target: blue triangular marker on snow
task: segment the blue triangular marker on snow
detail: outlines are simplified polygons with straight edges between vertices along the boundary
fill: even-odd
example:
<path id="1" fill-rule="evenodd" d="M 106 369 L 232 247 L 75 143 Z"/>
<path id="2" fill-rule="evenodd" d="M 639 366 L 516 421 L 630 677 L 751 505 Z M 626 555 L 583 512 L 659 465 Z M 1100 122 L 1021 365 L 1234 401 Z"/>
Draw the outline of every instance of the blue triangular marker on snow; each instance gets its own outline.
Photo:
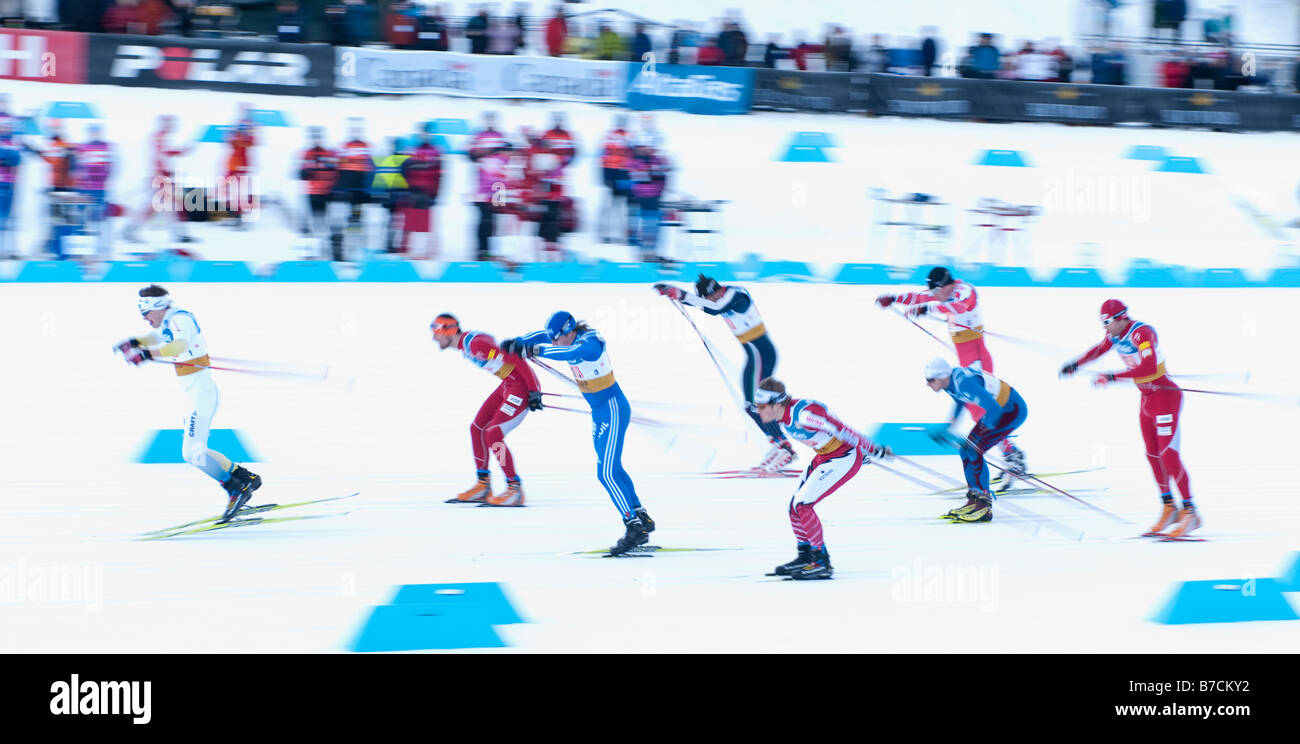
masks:
<path id="1" fill-rule="evenodd" d="M 1181 582 L 1167 603 L 1152 620 L 1165 624 L 1194 624 L 1257 621 L 1296 620 L 1300 618 L 1284 596 L 1278 581 L 1270 578 L 1244 580 L 1240 579 Z"/>
<path id="2" fill-rule="evenodd" d="M 282 111 L 274 110 L 255 109 L 251 111 L 251 117 L 254 123 L 260 126 L 273 127 L 287 127 L 291 126 L 286 115 Z"/>
<path id="3" fill-rule="evenodd" d="M 97 119 L 101 118 L 90 104 L 83 102 L 58 101 L 49 103 L 45 114 L 46 118 L 59 119 Z"/>
<path id="4" fill-rule="evenodd" d="M 439 118 L 428 123 L 425 127 L 432 127 L 427 131 L 432 131 L 439 134 L 450 135 L 467 135 L 472 133 L 467 120 L 456 118 Z"/>
<path id="5" fill-rule="evenodd" d="M 359 652 L 399 651 L 433 649 L 478 648 L 501 647 L 506 646 L 492 626 L 526 622 L 515 609 L 500 585 L 493 582 L 406 585 L 399 588 L 390 604 L 374 607 L 350 649 Z"/>
<path id="6" fill-rule="evenodd" d="M 160 464 L 183 463 L 182 452 L 183 437 L 180 429 L 157 430 L 151 439 L 137 458 L 136 462 L 147 464 Z M 243 462 L 257 462 L 258 460 L 245 446 L 236 430 L 224 429 L 212 429 L 208 441 L 208 447 L 224 455 L 234 461 Z"/>
<path id="7" fill-rule="evenodd" d="M 1202 174 L 1207 172 L 1196 158 L 1179 156 L 1169 156 L 1163 160 L 1155 170 L 1159 172 L 1189 173 L 1196 174 Z"/>
<path id="8" fill-rule="evenodd" d="M 802 131 L 795 134 L 792 145 L 796 146 L 819 147 L 838 147 L 829 134 L 824 132 Z"/>
<path id="9" fill-rule="evenodd" d="M 41 129 L 37 121 L 32 117 L 20 117 L 20 122 L 16 129 L 18 134 L 28 136 L 42 136 L 44 133 Z"/>
<path id="10" fill-rule="evenodd" d="M 810 146 L 791 145 L 786 151 L 780 160 L 783 162 L 832 162 L 832 160 L 822 147 Z"/>
<path id="11" fill-rule="evenodd" d="M 895 454 L 903 456 L 938 455 L 956 455 L 957 451 L 952 447 L 935 442 L 927 432 L 931 429 L 944 426 L 933 422 L 923 423 L 884 423 L 879 425 L 874 433 L 870 435 L 871 439 L 891 448 Z"/>
<path id="12" fill-rule="evenodd" d="M 209 125 L 206 129 L 198 141 L 206 143 L 225 143 L 227 134 L 233 127 L 230 125 Z"/>
<path id="13" fill-rule="evenodd" d="M 1022 167 L 1028 167 L 1026 160 L 1021 152 L 1013 150 L 985 150 L 976 161 L 976 165 L 993 166 Z"/>
<path id="14" fill-rule="evenodd" d="M 1284 592 L 1300 592 L 1300 551 L 1292 555 L 1292 561 L 1289 567 L 1278 580 L 1279 589 Z"/>
<path id="15" fill-rule="evenodd" d="M 1163 146 L 1143 145 L 1134 145 L 1124 157 L 1127 159 L 1158 161 L 1164 161 L 1168 156 L 1167 150 Z"/>

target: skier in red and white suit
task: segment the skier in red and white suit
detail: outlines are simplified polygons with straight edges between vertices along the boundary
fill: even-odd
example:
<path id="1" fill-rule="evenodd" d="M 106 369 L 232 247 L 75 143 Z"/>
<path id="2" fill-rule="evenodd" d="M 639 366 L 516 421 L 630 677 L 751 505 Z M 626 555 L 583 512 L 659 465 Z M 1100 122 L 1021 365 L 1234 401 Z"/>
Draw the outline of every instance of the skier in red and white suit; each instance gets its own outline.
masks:
<path id="1" fill-rule="evenodd" d="M 169 141 L 176 128 L 176 116 L 164 114 L 158 117 L 157 129 L 151 137 L 152 173 L 146 190 L 149 200 L 132 223 L 128 225 L 123 234 L 124 239 L 133 242 L 139 242 L 138 233 L 158 212 L 157 202 L 171 205 L 171 220 L 176 238 L 181 242 L 192 242 L 192 238 L 186 235 L 180 213 L 183 208 L 183 198 L 177 199 L 182 193 L 177 188 L 173 159 L 187 154 L 193 147 L 193 143 L 182 146 L 175 146 Z M 158 195 L 170 198 L 157 199 Z"/>
<path id="2" fill-rule="evenodd" d="M 759 383 L 753 399 L 762 422 L 779 422 L 791 439 L 814 449 L 817 453 L 807 468 L 789 505 L 789 516 L 797 544 L 797 557 L 792 561 L 777 567 L 773 573 L 799 580 L 832 578 L 832 569 L 823 536 L 821 523 L 814 510 L 816 505 L 855 476 L 867 458 L 888 459 L 894 455 L 891 450 L 874 442 L 841 421 L 821 402 L 809 399 L 794 399 L 787 394 L 784 384 L 774 378 L 767 378 Z"/>
<path id="3" fill-rule="evenodd" d="M 1107 334 L 1102 341 L 1062 367 L 1061 376 L 1071 376 L 1081 366 L 1100 357 L 1113 347 L 1119 354 L 1126 368 L 1124 372 L 1095 374 L 1093 379 L 1094 385 L 1103 386 L 1121 379 L 1132 379 L 1141 393 L 1140 424 L 1146 448 L 1146 455 L 1161 493 L 1162 507 L 1159 519 L 1146 536 L 1162 535 L 1165 528 L 1174 527 L 1166 536 L 1175 538 L 1182 537 L 1201 526 L 1202 522 L 1193 505 L 1189 479 L 1180 457 L 1180 421 L 1182 389 L 1168 377 L 1155 329 L 1148 324 L 1130 319 L 1127 308 L 1120 300 L 1110 299 L 1102 305 L 1100 317 Z M 1171 479 L 1182 496 L 1181 512 L 1175 506 L 1170 483 Z"/>
<path id="4" fill-rule="evenodd" d="M 995 372 L 992 357 L 985 345 L 983 321 L 976 290 L 972 285 L 954 277 L 947 267 L 935 267 L 929 273 L 927 279 L 928 291 L 881 295 L 875 300 L 882 309 L 896 303 L 907 306 L 909 315 L 918 316 L 935 311 L 947 320 L 952 341 L 961 367 L 967 367 L 977 364 L 982 371 L 991 374 Z M 1001 442 L 1003 458 L 1010 464 L 1021 471 L 1025 471 L 1025 460 L 1023 452 L 1013 444 L 1009 437 Z M 974 421 L 982 420 L 984 410 L 971 402 L 965 406 Z M 1005 488 L 1010 486 L 1010 479 L 1000 478 Z"/>
<path id="5" fill-rule="evenodd" d="M 446 313 L 437 316 L 431 326 L 434 341 L 444 350 L 453 346 L 462 352 L 467 359 L 503 380 L 482 405 L 471 426 L 471 441 L 478 476 L 474 486 L 450 499 L 448 503 L 478 502 L 493 506 L 525 506 L 525 500 L 512 456 L 504 442 L 505 436 L 521 423 L 528 411 L 542 409 L 540 386 L 535 374 L 522 357 L 502 351 L 491 336 L 480 332 L 462 331 L 456 318 Z M 489 451 L 496 457 L 506 477 L 507 487 L 502 493 L 493 495 L 490 488 Z"/>

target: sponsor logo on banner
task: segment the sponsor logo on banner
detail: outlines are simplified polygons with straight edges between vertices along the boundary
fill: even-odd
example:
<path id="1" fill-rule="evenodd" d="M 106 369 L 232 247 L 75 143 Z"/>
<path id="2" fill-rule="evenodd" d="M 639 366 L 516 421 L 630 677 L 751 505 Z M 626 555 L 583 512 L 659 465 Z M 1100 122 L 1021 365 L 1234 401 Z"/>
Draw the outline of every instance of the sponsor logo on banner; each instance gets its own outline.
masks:
<path id="1" fill-rule="evenodd" d="M 623 102 L 626 63 L 557 58 L 458 54 L 447 52 L 424 52 L 353 48 L 339 48 L 337 52 L 337 81 L 340 89 L 362 92 L 387 93 L 438 93 L 478 97 L 532 98 L 612 103 Z"/>
<path id="2" fill-rule="evenodd" d="M 90 40 L 91 60 L 90 82 L 135 86 L 189 88 L 311 95 L 327 95 L 333 91 L 333 54 L 329 49 L 310 45 L 295 45 L 224 39 L 155 39 L 151 37 L 95 35 Z"/>
<path id="3" fill-rule="evenodd" d="M 753 91 L 754 69 L 685 65 L 669 65 L 647 66 L 628 65 L 627 106 L 636 109 L 672 109 L 703 114 L 742 114 L 749 112 Z"/>
<path id="4" fill-rule="evenodd" d="M 65 32 L 52 32 L 22 29 L 0 29 L 0 79 L 8 79 L 66 83 L 86 83 L 87 35 Z"/>

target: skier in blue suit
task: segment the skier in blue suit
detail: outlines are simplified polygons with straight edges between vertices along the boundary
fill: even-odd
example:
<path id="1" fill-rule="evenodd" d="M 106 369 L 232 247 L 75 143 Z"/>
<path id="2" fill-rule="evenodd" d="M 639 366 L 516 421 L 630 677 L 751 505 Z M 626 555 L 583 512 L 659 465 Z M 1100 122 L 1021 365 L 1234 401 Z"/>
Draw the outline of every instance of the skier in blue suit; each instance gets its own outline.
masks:
<path id="1" fill-rule="evenodd" d="M 597 457 L 597 478 L 608 493 L 623 519 L 625 534 L 610 550 L 611 555 L 620 555 L 648 543 L 649 535 L 655 528 L 655 524 L 638 500 L 633 483 L 621 462 L 624 437 L 631 417 L 630 404 L 614 377 L 605 341 L 599 332 L 576 320 L 566 310 L 552 313 L 544 329 L 502 342 L 501 349 L 506 352 L 567 362 L 579 389 L 591 407 L 593 440 Z"/>

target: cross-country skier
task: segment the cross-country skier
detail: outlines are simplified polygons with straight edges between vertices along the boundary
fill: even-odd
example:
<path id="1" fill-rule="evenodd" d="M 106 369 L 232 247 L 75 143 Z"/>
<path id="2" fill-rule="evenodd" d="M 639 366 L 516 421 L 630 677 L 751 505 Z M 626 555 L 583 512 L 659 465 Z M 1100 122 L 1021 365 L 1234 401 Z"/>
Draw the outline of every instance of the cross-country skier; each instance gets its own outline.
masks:
<path id="1" fill-rule="evenodd" d="M 1167 527 L 1173 527 L 1166 537 L 1179 538 L 1202 526 L 1202 521 L 1194 507 L 1189 478 L 1179 455 L 1182 389 L 1168 377 L 1155 329 L 1144 322 L 1132 320 L 1124 303 L 1114 298 L 1104 302 L 1099 315 L 1106 332 L 1103 340 L 1080 356 L 1066 363 L 1059 372 L 1063 376 L 1073 375 L 1083 365 L 1100 357 L 1113 347 L 1127 368 L 1124 372 L 1094 374 L 1094 385 L 1103 386 L 1121 379 L 1132 379 L 1141 394 L 1140 425 L 1146 448 L 1146 455 L 1159 489 L 1162 506 L 1158 520 L 1145 536 L 1160 536 Z M 1182 498 L 1181 511 L 1176 507 L 1170 483 L 1172 479 Z"/>
<path id="2" fill-rule="evenodd" d="M 1027 415 L 1027 404 L 1014 388 L 975 365 L 954 368 L 943 357 L 936 357 L 926 364 L 924 370 L 926 383 L 934 392 L 946 392 L 956 403 L 952 419 L 954 423 L 963 405 L 976 404 L 982 411 L 982 416 L 959 446 L 967 488 L 967 504 L 947 512 L 947 516 L 955 521 L 969 523 L 992 521 L 992 497 L 989 487 L 989 471 L 984 454 L 992 447 L 998 444 L 1023 424 Z M 934 434 L 938 438 L 946 438 L 950 425 L 944 434 Z"/>
<path id="3" fill-rule="evenodd" d="M 947 320 L 951 337 L 961 366 L 977 365 L 985 372 L 994 373 L 993 359 L 984 342 L 984 326 L 976 289 L 965 281 L 954 277 L 947 267 L 934 267 L 927 276 L 928 291 L 881 295 L 875 300 L 882 309 L 896 303 L 908 307 L 907 314 L 916 317 L 931 312 L 937 313 Z M 1012 467 L 1012 472 L 1025 472 L 1025 455 L 1009 438 L 1002 441 L 1002 456 Z M 972 403 L 966 406 L 973 420 L 980 421 L 984 413 L 978 404 Z M 1013 479 L 1000 474 L 1000 491 L 1009 488 Z"/>
<path id="4" fill-rule="evenodd" d="M 232 462 L 226 456 L 206 446 L 211 424 L 219 402 L 218 390 L 211 377 L 210 362 L 204 337 L 193 314 L 174 305 L 167 290 L 157 285 L 151 285 L 139 291 L 138 308 L 145 321 L 159 332 L 128 338 L 113 347 L 130 363 L 137 366 L 152 359 L 173 364 L 189 403 L 184 422 L 182 452 L 184 460 L 220 483 L 228 495 L 228 503 L 220 523 L 230 520 L 262 484 L 261 477 Z"/>
<path id="5" fill-rule="evenodd" d="M 708 315 L 720 315 L 745 350 L 746 362 L 741 379 L 741 388 L 747 407 L 746 411 L 769 441 L 771 448 L 757 467 L 762 470 L 777 471 L 791 464 L 797 458 L 778 421 L 764 422 L 754 408 L 755 392 L 760 381 L 773 375 L 778 359 L 776 350 L 767 332 L 761 316 L 748 291 L 742 287 L 722 285 L 713 278 L 700 274 L 696 283 L 696 295 L 691 295 L 680 288 L 661 283 L 653 286 L 660 294 L 689 306 L 699 308 Z"/>
<path id="6" fill-rule="evenodd" d="M 763 422 L 781 425 L 796 440 L 815 450 L 817 454 L 810 463 L 789 503 L 788 512 L 796 540 L 797 554 L 795 559 L 774 569 L 774 574 L 800 580 L 832 578 L 833 571 L 826 548 L 820 520 L 815 512 L 815 505 L 837 490 L 857 474 L 864 462 L 869 463 L 872 458 L 882 460 L 893 458 L 892 449 L 876 443 L 847 425 L 834 415 L 825 404 L 815 400 L 792 398 L 779 380 L 768 378 L 761 381 L 755 394 L 757 412 Z"/>
<path id="7" fill-rule="evenodd" d="M 505 436 L 520 424 L 529 411 L 542 409 L 540 386 L 534 373 L 523 358 L 514 353 L 504 353 L 490 335 L 474 331 L 463 331 L 454 315 L 444 313 L 437 316 L 431 324 L 433 339 L 442 350 L 454 347 L 462 352 L 467 359 L 499 378 L 501 382 L 491 395 L 484 401 L 470 427 L 472 449 L 476 467 L 476 484 L 450 499 L 446 503 L 466 503 L 477 502 L 493 506 L 525 506 L 525 499 L 512 455 L 504 441 Z M 491 490 L 488 455 L 489 451 L 495 456 L 506 477 L 506 490 L 494 495 Z"/>
<path id="8" fill-rule="evenodd" d="M 609 551 L 611 555 L 620 555 L 647 543 L 655 524 L 639 501 L 632 481 L 621 462 L 624 439 L 631 417 L 630 404 L 615 379 L 604 339 L 599 332 L 578 321 L 567 311 L 556 311 L 547 321 L 544 329 L 502 342 L 501 348 L 508 353 L 567 361 L 579 389 L 591 407 L 593 441 L 597 457 L 597 477 L 619 511 L 625 527 L 625 533 Z"/>

